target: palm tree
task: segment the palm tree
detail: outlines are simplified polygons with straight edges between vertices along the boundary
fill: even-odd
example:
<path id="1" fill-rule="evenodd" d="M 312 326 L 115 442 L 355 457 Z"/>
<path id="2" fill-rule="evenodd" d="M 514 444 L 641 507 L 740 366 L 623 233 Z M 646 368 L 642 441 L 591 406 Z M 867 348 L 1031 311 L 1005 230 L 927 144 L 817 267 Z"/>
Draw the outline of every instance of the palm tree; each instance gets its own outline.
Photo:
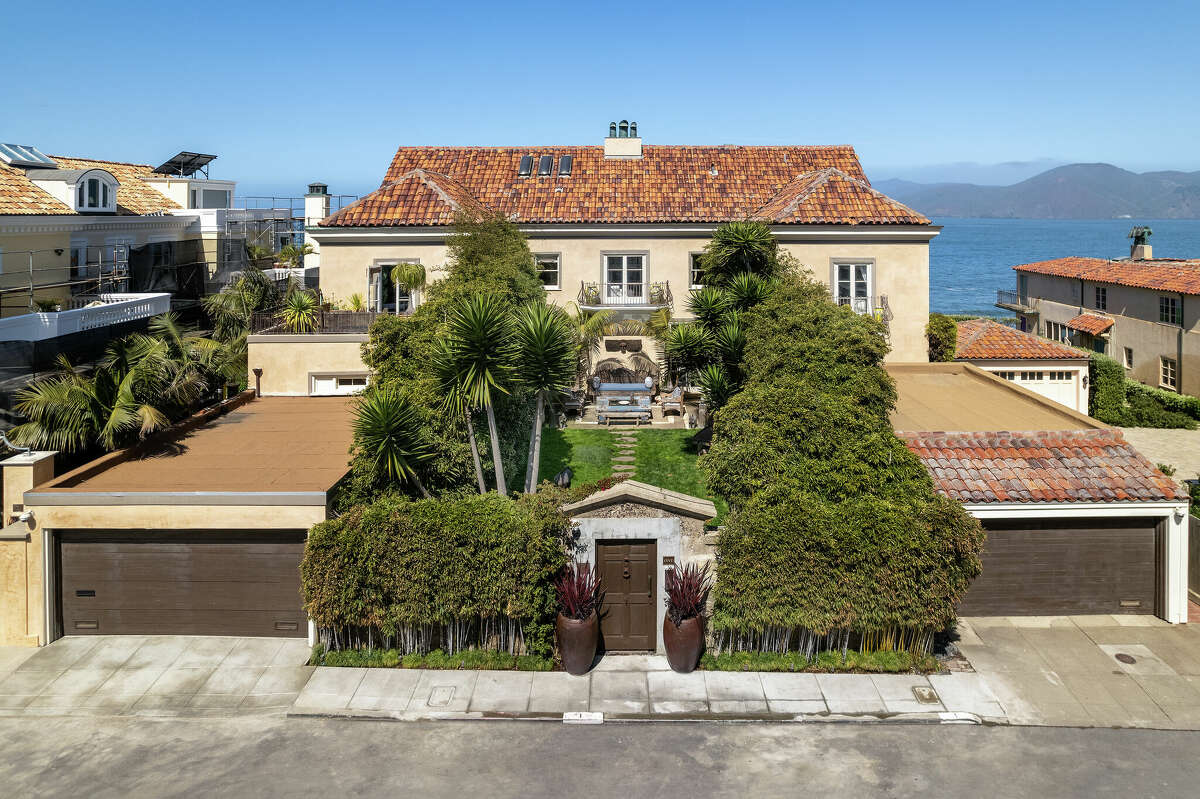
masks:
<path id="1" fill-rule="evenodd" d="M 730 298 L 731 308 L 740 311 L 744 311 L 768 298 L 774 291 L 777 285 L 773 278 L 764 278 L 753 272 L 742 272 L 732 277 L 727 285 L 727 292 Z"/>
<path id="2" fill-rule="evenodd" d="M 419 417 L 414 407 L 402 396 L 390 390 L 378 389 L 365 394 L 356 404 L 353 431 L 355 444 L 362 452 L 373 457 L 377 468 L 385 472 L 390 479 L 411 482 L 425 498 L 431 497 L 414 468 L 433 455 L 432 448 L 421 436 Z"/>
<path id="3" fill-rule="evenodd" d="M 111 451 L 130 443 L 135 435 L 143 437 L 169 424 L 169 418 L 152 401 L 163 397 L 162 390 L 169 380 L 165 347 L 159 342 L 134 342 L 129 339 L 119 339 L 110 344 L 94 376 L 80 375 L 65 357 L 60 356 L 58 374 L 31 383 L 17 392 L 15 409 L 30 420 L 13 428 L 9 436 L 16 443 L 41 449 L 52 449 L 72 453 L 83 451 L 97 445 Z"/>
<path id="4" fill-rule="evenodd" d="M 725 368 L 719 364 L 709 363 L 700 370 L 698 381 L 704 399 L 710 410 L 714 410 L 726 404 L 736 389 Z"/>
<path id="5" fill-rule="evenodd" d="M 713 334 L 712 340 L 714 349 L 720 356 L 721 360 L 732 374 L 736 374 L 743 355 L 746 343 L 746 338 L 739 321 L 735 319 L 724 322 Z"/>
<path id="6" fill-rule="evenodd" d="M 541 437 L 546 397 L 549 392 L 556 392 L 570 387 L 574 378 L 578 361 L 578 351 L 569 319 L 564 312 L 543 302 L 530 302 L 518 309 L 513 320 L 513 334 L 516 346 L 516 373 L 521 382 L 535 392 L 536 402 L 526 470 L 525 493 L 534 493 L 538 484 Z"/>
<path id="7" fill-rule="evenodd" d="M 708 330 L 713 330 L 720 326 L 730 308 L 730 297 L 724 290 L 715 286 L 707 286 L 689 293 L 686 305 L 687 311 L 695 316 L 698 323 Z"/>
<path id="8" fill-rule="evenodd" d="M 300 245 L 290 244 L 282 248 L 279 253 L 279 260 L 289 268 L 297 269 L 304 267 L 304 259 L 306 255 L 314 253 L 315 251 L 312 245 L 306 242 Z"/>
<path id="9" fill-rule="evenodd" d="M 269 313 L 275 311 L 283 301 L 284 293 L 264 272 L 255 269 L 241 272 L 218 293 L 205 296 L 202 301 L 205 310 L 213 324 L 213 336 L 221 341 L 228 342 L 246 334 L 250 327 L 253 316 L 259 313 Z"/>
<path id="10" fill-rule="evenodd" d="M 148 326 L 148 336 L 132 335 L 134 341 L 153 339 L 163 343 L 171 382 L 164 392 L 167 396 L 187 405 L 203 396 L 212 388 L 214 380 L 220 380 L 222 384 L 246 379 L 245 365 L 236 358 L 237 347 L 230 348 L 215 340 L 201 335 L 196 327 L 182 324 L 175 313 L 168 312 L 152 319 Z"/>
<path id="11" fill-rule="evenodd" d="M 498 493 L 508 496 L 493 405 L 494 392 L 508 393 L 507 385 L 512 371 L 513 351 L 508 314 L 501 298 L 494 294 L 473 296 L 460 301 L 452 309 L 449 316 L 446 344 L 458 383 L 470 407 L 482 407 L 486 410 Z"/>
<path id="12" fill-rule="evenodd" d="M 415 307 L 415 292 L 426 287 L 426 272 L 424 266 L 418 262 L 402 262 L 393 267 L 390 277 L 395 285 L 396 296 L 395 313 L 400 314 L 400 293 L 402 288 L 409 294 L 410 302 L 410 308 Z"/>
<path id="13" fill-rule="evenodd" d="M 726 285 L 734 276 L 743 272 L 750 272 L 765 278 L 773 277 L 777 269 L 778 244 L 768 224 L 755 221 L 736 221 L 723 224 L 717 228 L 705 249 L 702 259 L 704 284 Z"/>
<path id="14" fill-rule="evenodd" d="M 568 306 L 567 314 L 575 330 L 577 349 L 576 385 L 582 385 L 586 380 L 590 372 L 594 355 L 599 352 L 601 341 L 614 315 L 613 310 L 585 311 L 573 303 Z"/>
<path id="15" fill-rule="evenodd" d="M 473 421 L 474 410 L 469 403 L 458 380 L 458 372 L 447 342 L 443 340 L 435 348 L 431 364 L 435 380 L 445 397 L 442 407 L 450 412 L 460 414 L 464 417 L 467 429 L 467 435 L 480 494 L 486 494 L 487 492 Z"/>

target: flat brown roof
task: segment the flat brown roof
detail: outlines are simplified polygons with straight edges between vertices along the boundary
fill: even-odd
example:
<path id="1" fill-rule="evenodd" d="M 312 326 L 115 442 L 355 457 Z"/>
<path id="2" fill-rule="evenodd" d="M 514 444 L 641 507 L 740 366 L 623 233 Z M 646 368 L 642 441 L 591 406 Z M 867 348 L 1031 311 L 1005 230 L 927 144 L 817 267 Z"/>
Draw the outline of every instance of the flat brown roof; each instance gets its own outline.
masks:
<path id="1" fill-rule="evenodd" d="M 1087 416 L 1057 404 L 1031 391 L 967 363 L 934 363 L 887 364 L 886 369 L 896 383 L 898 394 L 897 408 L 892 415 L 893 428 L 899 432 L 955 432 L 1044 431 L 1103 429 L 1107 426 Z"/>
<path id="2" fill-rule="evenodd" d="M 111 454 L 33 489 L 37 495 L 99 493 L 186 494 L 200 492 L 277 494 L 329 491 L 348 470 L 353 399 L 346 397 L 270 397 L 253 399 L 191 429 L 135 449 L 129 458 Z M 136 496 L 126 500 L 136 504 Z"/>

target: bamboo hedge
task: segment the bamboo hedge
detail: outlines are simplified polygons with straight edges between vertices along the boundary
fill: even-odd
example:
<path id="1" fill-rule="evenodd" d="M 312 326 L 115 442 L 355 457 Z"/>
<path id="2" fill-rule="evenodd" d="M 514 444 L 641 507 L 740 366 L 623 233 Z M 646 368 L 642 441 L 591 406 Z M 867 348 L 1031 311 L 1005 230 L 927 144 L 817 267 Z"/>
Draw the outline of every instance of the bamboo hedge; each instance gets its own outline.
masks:
<path id="1" fill-rule="evenodd" d="M 319 640 L 327 649 L 364 648 L 396 649 L 400 654 L 424 654 L 438 648 L 449 654 L 472 648 L 548 657 L 553 651 L 554 596 L 551 581 L 567 560 L 565 544 L 568 523 L 549 500 L 530 495 L 516 501 L 493 495 L 415 501 L 391 495 L 353 508 L 338 518 L 317 524 L 310 532 L 301 569 L 305 607 L 317 626 Z"/>

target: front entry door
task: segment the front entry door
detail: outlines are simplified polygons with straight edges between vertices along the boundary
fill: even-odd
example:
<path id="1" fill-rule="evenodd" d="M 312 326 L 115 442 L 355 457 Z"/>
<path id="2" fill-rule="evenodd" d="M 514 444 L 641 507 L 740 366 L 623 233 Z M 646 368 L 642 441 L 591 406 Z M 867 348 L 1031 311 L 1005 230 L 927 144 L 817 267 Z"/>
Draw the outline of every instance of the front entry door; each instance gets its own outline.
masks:
<path id="1" fill-rule="evenodd" d="M 606 651 L 651 651 L 656 649 L 657 639 L 655 628 L 657 605 L 656 564 L 657 560 L 656 543 L 652 541 L 602 541 L 596 541 L 596 561 L 604 597 L 601 613 L 601 632 L 603 645 Z"/>

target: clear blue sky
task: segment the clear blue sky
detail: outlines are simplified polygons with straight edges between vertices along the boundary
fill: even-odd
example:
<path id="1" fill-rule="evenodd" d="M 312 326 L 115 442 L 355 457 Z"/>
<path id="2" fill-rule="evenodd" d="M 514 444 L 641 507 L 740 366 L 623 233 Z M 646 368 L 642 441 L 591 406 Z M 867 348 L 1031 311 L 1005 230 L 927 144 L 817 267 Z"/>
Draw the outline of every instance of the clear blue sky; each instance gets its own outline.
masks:
<path id="1" fill-rule="evenodd" d="M 357 3 L 349 2 L 61 3 L 50 0 L 22 8 L 22 30 L 7 29 L 0 52 L 0 140 L 34 145 L 55 153 L 159 163 L 181 148 L 216 153 L 212 176 L 239 179 L 239 192 L 301 191 L 308 180 L 324 180 L 337 192 L 356 193 L 376 187 L 397 144 L 598 144 L 612 119 L 636 119 L 646 143 L 854 144 L 871 177 L 940 178 L 955 162 L 1104 161 L 1139 171 L 1164 168 L 1199 169 L 1200 3 L 973 2 L 679 3 Z"/>

